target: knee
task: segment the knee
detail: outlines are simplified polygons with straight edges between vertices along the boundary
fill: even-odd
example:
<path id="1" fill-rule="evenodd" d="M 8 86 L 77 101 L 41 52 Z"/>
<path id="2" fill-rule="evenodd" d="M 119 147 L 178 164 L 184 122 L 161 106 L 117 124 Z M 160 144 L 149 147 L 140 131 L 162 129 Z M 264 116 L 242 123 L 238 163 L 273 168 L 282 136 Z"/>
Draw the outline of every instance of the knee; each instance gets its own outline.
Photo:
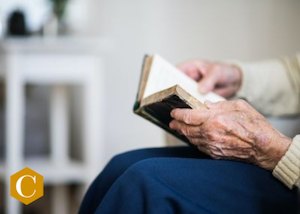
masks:
<path id="1" fill-rule="evenodd" d="M 111 169 L 124 171 L 126 170 L 133 165 L 144 160 L 144 159 L 151 158 L 151 151 L 147 149 L 138 149 L 140 150 L 135 150 L 122 153 L 115 156 L 110 160 L 106 167 Z"/>
<path id="2" fill-rule="evenodd" d="M 149 148 L 151 149 L 141 149 L 125 152 L 117 155 L 113 157 L 109 163 L 109 164 L 117 167 L 120 166 L 130 166 L 134 164 L 143 160 L 155 157 L 161 155 L 159 150 Z"/>
<path id="3" fill-rule="evenodd" d="M 112 165 L 118 167 L 118 166 L 131 165 L 138 161 L 138 156 L 140 156 L 139 154 L 143 151 L 141 150 L 133 150 L 135 151 L 130 151 L 122 153 L 116 155 L 109 161 L 108 165 Z"/>
<path id="4" fill-rule="evenodd" d="M 152 177 L 161 172 L 161 167 L 159 163 L 162 158 L 149 158 L 137 162 L 127 169 L 126 174 L 130 174 L 132 176 L 142 178 L 147 178 Z"/>
<path id="5" fill-rule="evenodd" d="M 112 158 L 111 159 L 106 166 L 106 168 L 117 170 L 121 170 L 124 171 L 133 164 L 132 161 L 132 153 L 134 152 L 131 151 L 127 152 L 116 155 Z"/>
<path id="6" fill-rule="evenodd" d="M 126 152 L 118 154 L 112 157 L 108 164 L 109 165 L 118 165 L 122 163 L 127 162 L 128 158 L 130 158 L 130 155 L 131 151 L 127 152 Z"/>

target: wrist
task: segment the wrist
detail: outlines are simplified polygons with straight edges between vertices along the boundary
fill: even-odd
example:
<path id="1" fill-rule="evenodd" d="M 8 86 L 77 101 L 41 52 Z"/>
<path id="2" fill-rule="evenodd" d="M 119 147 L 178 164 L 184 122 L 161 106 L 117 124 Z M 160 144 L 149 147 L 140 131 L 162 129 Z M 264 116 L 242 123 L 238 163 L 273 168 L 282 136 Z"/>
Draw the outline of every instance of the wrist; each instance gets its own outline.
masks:
<path id="1" fill-rule="evenodd" d="M 272 171 L 278 163 L 288 150 L 290 146 L 292 143 L 292 139 L 283 135 L 281 135 L 281 137 L 277 142 L 274 149 L 276 152 L 274 156 L 274 168 L 273 166 Z"/>
<path id="2" fill-rule="evenodd" d="M 285 154 L 290 146 L 292 142 L 293 141 L 289 138 L 281 134 L 280 133 L 278 137 L 277 133 L 276 135 L 271 137 L 267 146 L 266 144 L 264 148 L 260 148 L 263 154 L 261 158 L 259 158 L 258 165 L 268 170 L 273 170 L 278 163 Z"/>

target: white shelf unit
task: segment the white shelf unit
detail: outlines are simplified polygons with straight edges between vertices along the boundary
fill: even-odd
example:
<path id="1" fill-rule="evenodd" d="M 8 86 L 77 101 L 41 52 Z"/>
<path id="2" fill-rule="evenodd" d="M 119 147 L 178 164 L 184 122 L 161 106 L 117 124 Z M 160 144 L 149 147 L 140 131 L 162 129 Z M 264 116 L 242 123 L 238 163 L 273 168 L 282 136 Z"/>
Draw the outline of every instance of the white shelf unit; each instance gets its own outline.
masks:
<path id="1" fill-rule="evenodd" d="M 21 214 L 21 203 L 10 196 L 10 176 L 27 166 L 43 176 L 45 184 L 53 185 L 53 213 L 68 214 L 67 189 L 63 186 L 75 181 L 87 186 L 97 174 L 104 165 L 103 160 L 104 149 L 103 134 L 103 118 L 104 110 L 101 101 L 104 95 L 104 77 L 105 71 L 104 62 L 105 55 L 111 48 L 111 41 L 105 39 L 71 38 L 67 37 L 61 38 L 51 38 L 9 39 L 0 42 L 0 75 L 4 79 L 6 87 L 6 99 L 5 103 L 6 111 L 5 123 L 6 131 L 5 146 L 5 162 L 0 164 L 0 178 L 5 182 L 5 214 Z M 51 85 L 50 113 L 50 158 L 30 159 L 24 159 L 24 110 L 25 84 Z M 69 120 L 68 95 L 67 86 L 80 85 L 83 89 L 83 122 L 82 126 L 83 142 L 83 162 L 73 162 L 68 156 L 69 146 Z"/>

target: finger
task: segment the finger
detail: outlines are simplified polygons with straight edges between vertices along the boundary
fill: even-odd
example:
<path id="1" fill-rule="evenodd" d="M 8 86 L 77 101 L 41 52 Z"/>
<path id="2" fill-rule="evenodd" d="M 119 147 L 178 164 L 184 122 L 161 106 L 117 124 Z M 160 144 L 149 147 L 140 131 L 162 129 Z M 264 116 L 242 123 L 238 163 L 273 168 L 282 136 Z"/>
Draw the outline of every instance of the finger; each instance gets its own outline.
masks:
<path id="1" fill-rule="evenodd" d="M 217 72 L 210 71 L 212 72 L 209 72 L 205 75 L 203 77 L 200 81 L 199 84 L 199 89 L 200 93 L 205 94 L 214 90 L 215 89 L 219 79 L 219 76 Z"/>
<path id="2" fill-rule="evenodd" d="M 208 100 L 207 99 L 204 103 L 205 106 L 209 109 L 213 109 L 222 108 L 220 107 L 224 105 L 224 102 L 229 102 L 227 101 L 212 102 Z"/>
<path id="3" fill-rule="evenodd" d="M 172 130 L 177 131 L 180 135 L 184 135 L 178 127 L 177 129 L 177 125 L 173 125 L 175 124 L 171 122 L 169 125 L 169 126 Z"/>
<path id="4" fill-rule="evenodd" d="M 228 98 L 233 97 L 231 96 L 235 93 L 236 89 L 236 86 L 226 86 L 228 87 L 217 88 L 213 91 L 223 97 Z"/>
<path id="5" fill-rule="evenodd" d="M 175 120 L 173 120 L 169 123 L 169 127 L 173 130 L 177 131 L 179 134 L 184 135 L 181 131 L 180 126 L 178 123 L 181 123 Z"/>
<path id="6" fill-rule="evenodd" d="M 179 69 L 184 73 L 196 81 L 199 81 L 203 75 L 206 71 L 207 70 L 206 67 L 207 67 L 206 64 L 207 64 L 205 61 L 201 60 L 194 60 L 179 64 L 177 66 L 178 70 Z"/>
<path id="7" fill-rule="evenodd" d="M 208 100 L 207 99 L 204 103 L 205 106 L 209 109 L 210 109 L 215 107 L 214 103 L 215 105 L 215 103 Z"/>
<path id="8" fill-rule="evenodd" d="M 196 81 L 199 81 L 201 78 L 202 77 L 200 73 L 196 68 L 196 67 L 187 66 L 187 67 L 184 68 L 186 69 L 179 69 L 189 77 Z"/>
<path id="9" fill-rule="evenodd" d="M 204 104 L 208 109 L 212 109 L 219 110 L 217 109 L 224 110 L 232 110 L 237 109 L 237 105 L 236 100 L 230 100 L 215 102 L 211 102 L 207 100 L 207 101 L 204 102 Z"/>
<path id="10" fill-rule="evenodd" d="M 200 125 L 209 117 L 208 112 L 208 110 L 204 109 L 175 109 L 171 111 L 171 117 L 181 122 L 183 122 L 190 125 Z"/>
<path id="11" fill-rule="evenodd" d="M 202 133 L 199 126 L 194 126 L 185 124 L 185 123 L 174 120 L 169 124 L 169 125 L 171 129 L 173 129 L 184 135 L 188 137 L 199 137 L 199 138 L 203 137 Z"/>

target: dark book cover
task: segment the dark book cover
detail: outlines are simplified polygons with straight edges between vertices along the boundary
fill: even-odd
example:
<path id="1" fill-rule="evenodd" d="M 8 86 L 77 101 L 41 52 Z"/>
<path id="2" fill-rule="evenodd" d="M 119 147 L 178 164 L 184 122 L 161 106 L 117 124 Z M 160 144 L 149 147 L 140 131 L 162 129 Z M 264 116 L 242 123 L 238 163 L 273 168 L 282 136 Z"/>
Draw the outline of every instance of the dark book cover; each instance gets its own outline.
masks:
<path id="1" fill-rule="evenodd" d="M 153 103 L 139 108 L 135 108 L 140 105 L 136 102 L 134 110 L 135 113 L 143 117 L 149 121 L 160 127 L 169 133 L 184 141 L 185 142 L 189 143 L 188 139 L 185 136 L 181 135 L 177 132 L 169 128 L 169 124 L 173 119 L 170 115 L 170 113 L 173 109 L 178 108 L 191 108 L 188 104 L 183 101 L 178 95 L 175 94 L 168 97 L 167 97 L 159 102 Z"/>

